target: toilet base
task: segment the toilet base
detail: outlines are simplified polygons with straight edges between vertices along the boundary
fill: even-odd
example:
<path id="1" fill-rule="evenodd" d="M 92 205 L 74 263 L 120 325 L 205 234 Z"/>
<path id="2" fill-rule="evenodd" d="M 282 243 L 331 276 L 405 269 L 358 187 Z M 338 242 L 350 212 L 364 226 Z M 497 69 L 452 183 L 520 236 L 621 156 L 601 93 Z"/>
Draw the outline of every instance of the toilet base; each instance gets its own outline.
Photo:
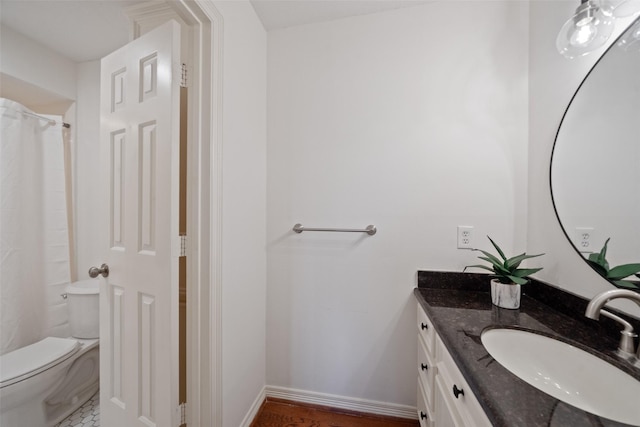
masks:
<path id="1" fill-rule="evenodd" d="M 43 404 L 47 422 L 46 423 L 47 427 L 53 426 L 67 417 L 92 397 L 99 390 L 99 353 L 98 340 L 79 340 L 83 345 L 78 356 L 70 367 L 64 380 L 49 395 L 44 401 Z"/>
<path id="2" fill-rule="evenodd" d="M 5 427 L 52 427 L 72 413 L 93 396 L 99 388 L 99 354 L 98 339 L 94 340 L 78 340 L 84 345 L 74 356 L 57 365 L 30 378 L 2 389 L 0 403 L 0 426 Z"/>

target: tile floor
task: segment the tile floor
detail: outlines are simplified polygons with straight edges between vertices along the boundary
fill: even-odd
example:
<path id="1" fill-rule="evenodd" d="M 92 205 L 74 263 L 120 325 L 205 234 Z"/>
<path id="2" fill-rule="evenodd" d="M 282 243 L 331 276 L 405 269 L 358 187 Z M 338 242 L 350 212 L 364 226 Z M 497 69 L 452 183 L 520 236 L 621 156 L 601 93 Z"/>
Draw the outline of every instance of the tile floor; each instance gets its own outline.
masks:
<path id="1" fill-rule="evenodd" d="M 64 420 L 55 426 L 57 427 L 100 427 L 99 390 L 97 393 L 77 410 Z"/>

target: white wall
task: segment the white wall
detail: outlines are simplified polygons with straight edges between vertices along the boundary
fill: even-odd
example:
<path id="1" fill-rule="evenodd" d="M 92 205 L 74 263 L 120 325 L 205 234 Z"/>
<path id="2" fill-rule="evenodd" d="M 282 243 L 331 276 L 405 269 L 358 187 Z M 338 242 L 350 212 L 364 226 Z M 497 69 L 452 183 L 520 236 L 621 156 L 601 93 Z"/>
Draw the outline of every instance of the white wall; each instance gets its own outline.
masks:
<path id="1" fill-rule="evenodd" d="M 76 138 L 74 142 L 75 153 L 74 172 L 74 200 L 75 209 L 74 213 L 76 252 L 76 276 L 78 280 L 88 279 L 88 269 L 92 266 L 100 266 L 104 261 L 104 254 L 100 244 L 102 230 L 100 225 L 101 211 L 102 183 L 97 172 L 99 168 L 100 139 L 99 135 L 100 127 L 100 61 L 91 61 L 77 64 L 77 94 L 76 107 L 77 115 Z"/>
<path id="2" fill-rule="evenodd" d="M 555 136 L 563 114 L 573 94 L 590 69 L 601 55 L 605 48 L 584 57 L 568 60 L 559 55 L 555 49 L 555 40 L 558 30 L 575 9 L 574 2 L 560 2 L 532 1 L 530 5 L 530 49 L 529 90 L 531 94 L 529 106 L 529 199 L 527 251 L 532 253 L 545 252 L 544 263 L 545 269 L 536 276 L 540 279 L 578 295 L 589 298 L 602 291 L 612 289 L 611 285 L 588 266 L 575 251 L 563 233 L 553 210 L 549 181 L 549 167 Z M 637 307 L 631 303 L 616 304 L 632 313 L 640 313 Z M 620 20 L 612 39 L 611 43 L 626 25 L 630 19 Z"/>
<path id="3" fill-rule="evenodd" d="M 277 386 L 405 405 L 415 405 L 415 301 L 412 295 L 417 269 L 462 270 L 465 265 L 475 263 L 475 253 L 456 249 L 456 225 L 475 225 L 475 246 L 488 248 L 487 233 L 496 239 L 507 251 L 524 250 L 526 235 L 528 7 L 524 2 L 455 2 L 445 2 L 269 32 L 268 89 L 268 199 L 267 384 Z M 306 226 L 361 227 L 374 223 L 380 231 L 373 237 L 357 234 L 293 233 L 290 228 L 299 222 Z"/>
<path id="4" fill-rule="evenodd" d="M 255 400 L 263 390 L 266 380 L 265 354 L 266 256 L 265 250 L 266 222 L 266 62 L 267 51 L 266 34 L 249 2 L 217 2 L 216 6 L 224 18 L 223 123 L 223 188 L 222 299 L 222 313 L 223 427 L 240 426 Z"/>
<path id="5" fill-rule="evenodd" d="M 0 72 L 17 80 L 10 83 L 14 85 L 22 83 L 39 88 L 47 92 L 51 99 L 59 101 L 63 100 L 72 101 L 76 96 L 76 71 L 74 62 L 5 26 L 0 26 Z M 39 111 L 49 113 L 60 113 L 60 111 Z M 29 103 L 28 107 L 33 108 L 33 104 Z"/>

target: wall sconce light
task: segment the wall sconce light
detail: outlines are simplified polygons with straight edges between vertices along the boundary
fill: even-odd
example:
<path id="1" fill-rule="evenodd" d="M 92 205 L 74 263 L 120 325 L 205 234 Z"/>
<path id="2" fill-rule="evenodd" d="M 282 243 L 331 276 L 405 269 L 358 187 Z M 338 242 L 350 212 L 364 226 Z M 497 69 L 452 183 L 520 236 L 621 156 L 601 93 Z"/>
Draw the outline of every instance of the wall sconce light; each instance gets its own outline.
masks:
<path id="1" fill-rule="evenodd" d="M 620 18 L 630 16 L 636 12 L 640 11 L 640 0 L 600 0 L 600 2 L 605 9 L 611 10 L 612 16 L 616 18 Z"/>
<path id="2" fill-rule="evenodd" d="M 556 47 L 562 55 L 570 59 L 585 55 L 604 45 L 613 33 L 615 18 L 625 17 L 640 11 L 640 0 L 581 0 L 581 4 L 571 18 L 565 22 L 556 40 Z"/>
<path id="3" fill-rule="evenodd" d="M 620 38 L 618 42 L 619 47 L 626 51 L 635 50 L 640 51 L 640 19 L 638 19 Z"/>
<path id="4" fill-rule="evenodd" d="M 603 9 L 597 0 L 583 0 L 572 17 L 566 21 L 560 31 L 556 40 L 556 46 L 559 52 L 564 56 L 570 59 L 585 55 L 605 44 L 613 32 L 613 17 L 609 8 Z"/>

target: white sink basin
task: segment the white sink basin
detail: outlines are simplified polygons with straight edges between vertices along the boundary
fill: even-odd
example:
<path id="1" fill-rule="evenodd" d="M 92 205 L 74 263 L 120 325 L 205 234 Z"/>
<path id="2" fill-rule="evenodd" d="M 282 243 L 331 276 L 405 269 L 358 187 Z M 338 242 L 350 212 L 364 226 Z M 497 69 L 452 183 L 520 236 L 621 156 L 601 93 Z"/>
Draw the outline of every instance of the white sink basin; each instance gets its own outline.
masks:
<path id="1" fill-rule="evenodd" d="M 509 371 L 536 388 L 566 403 L 598 416 L 635 426 L 640 426 L 640 382 L 612 365 L 592 355 L 569 344 L 544 336 L 520 330 L 510 329 L 489 329 L 482 333 L 481 338 L 483 344 L 491 356 Z"/>

